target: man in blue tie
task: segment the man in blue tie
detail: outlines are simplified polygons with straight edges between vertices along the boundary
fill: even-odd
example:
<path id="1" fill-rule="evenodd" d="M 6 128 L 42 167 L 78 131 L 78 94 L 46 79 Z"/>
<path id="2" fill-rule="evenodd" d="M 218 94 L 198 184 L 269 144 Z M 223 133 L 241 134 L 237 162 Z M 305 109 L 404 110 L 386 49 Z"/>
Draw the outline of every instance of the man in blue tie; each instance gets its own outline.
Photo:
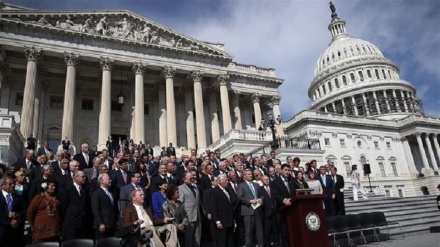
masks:
<path id="1" fill-rule="evenodd" d="M 333 201 L 335 198 L 335 186 L 331 176 L 327 175 L 326 172 L 327 172 L 325 166 L 321 166 L 320 169 L 320 174 L 318 178 L 321 184 L 323 189 L 323 193 L 327 196 L 324 200 L 324 201 L 326 216 L 332 216 L 335 214 L 334 211 L 334 206 Z"/>
<path id="2" fill-rule="evenodd" d="M 241 214 L 244 220 L 245 236 L 245 247 L 256 246 L 253 244 L 254 236 L 256 237 L 258 246 L 263 246 L 263 231 L 262 216 L 260 211 L 261 207 L 253 208 L 259 204 L 262 205 L 262 196 L 259 189 L 260 186 L 256 183 L 252 183 L 252 171 L 248 169 L 245 170 L 243 178 L 244 182 L 239 184 L 237 192 L 237 196 L 239 203 L 241 206 Z"/>
<path id="3" fill-rule="evenodd" d="M 23 203 L 20 199 L 15 197 L 12 193 L 14 189 L 14 178 L 5 176 L 7 177 L 0 179 L 0 183 L 2 191 L 2 195 L 0 197 L 0 240 L 1 246 L 22 246 L 23 242 L 24 234 L 24 220 L 25 208 Z"/>

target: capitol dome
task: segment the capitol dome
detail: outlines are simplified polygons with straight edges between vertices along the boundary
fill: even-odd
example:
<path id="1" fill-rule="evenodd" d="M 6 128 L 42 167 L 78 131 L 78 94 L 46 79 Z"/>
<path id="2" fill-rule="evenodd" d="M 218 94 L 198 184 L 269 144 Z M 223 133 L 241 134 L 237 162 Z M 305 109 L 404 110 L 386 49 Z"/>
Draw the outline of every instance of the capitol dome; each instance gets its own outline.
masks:
<path id="1" fill-rule="evenodd" d="M 408 82 L 400 79 L 398 66 L 384 56 L 377 46 L 367 41 L 349 36 L 345 28 L 345 21 L 338 17 L 333 5 L 331 22 L 328 27 L 332 37 L 331 42 L 319 58 L 314 71 L 314 78 L 308 90 L 309 98 L 313 101 L 309 109 L 313 110 L 344 115 L 362 116 L 385 119 L 399 119 L 416 113 L 421 112 L 420 104 L 415 95 L 415 88 Z"/>

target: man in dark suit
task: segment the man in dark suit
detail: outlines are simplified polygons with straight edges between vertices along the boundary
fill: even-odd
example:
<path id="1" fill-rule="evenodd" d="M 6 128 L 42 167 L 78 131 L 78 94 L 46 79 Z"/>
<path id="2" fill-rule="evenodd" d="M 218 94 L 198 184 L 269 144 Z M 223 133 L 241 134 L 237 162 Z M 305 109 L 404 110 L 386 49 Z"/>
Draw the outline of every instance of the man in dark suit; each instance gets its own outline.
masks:
<path id="1" fill-rule="evenodd" d="M 81 170 L 85 170 L 84 169 L 92 166 L 93 157 L 89 152 L 89 147 L 88 143 L 83 143 L 81 146 L 81 153 L 75 154 L 73 159 L 78 161 L 80 165 L 79 169 Z"/>
<path id="2" fill-rule="evenodd" d="M 43 154 L 45 154 L 47 157 L 50 151 L 51 153 L 52 151 L 49 147 L 48 142 L 45 141 L 43 144 L 43 146 L 38 149 L 36 155 L 37 157 Z"/>
<path id="3" fill-rule="evenodd" d="M 244 218 L 245 238 L 245 246 L 247 247 L 256 246 L 253 242 L 255 236 L 257 239 L 257 243 L 259 246 L 263 246 L 263 233 L 262 220 L 261 216 L 260 207 L 254 209 L 253 207 L 263 203 L 260 192 L 258 184 L 252 182 L 252 170 L 245 170 L 244 175 L 244 180 L 238 187 L 237 195 L 238 199 L 241 209 L 241 214 Z"/>
<path id="4" fill-rule="evenodd" d="M 335 215 L 345 215 L 345 211 L 344 194 L 343 190 L 345 185 L 344 183 L 344 179 L 341 175 L 337 174 L 337 168 L 335 167 L 330 168 L 331 173 L 331 177 L 335 185 L 335 198 L 333 201 L 334 203 Z"/>
<path id="5" fill-rule="evenodd" d="M 36 140 L 33 136 L 33 134 L 29 134 L 31 135 L 27 138 L 27 149 L 30 150 L 35 150 L 36 146 Z"/>
<path id="6" fill-rule="evenodd" d="M 93 166 L 90 168 L 83 169 L 88 179 L 88 181 L 91 181 L 93 179 L 97 178 L 99 174 L 99 170 L 98 169 L 99 167 L 102 163 L 102 159 L 99 157 L 94 157 L 93 160 Z"/>
<path id="7" fill-rule="evenodd" d="M 273 149 L 270 153 L 270 157 L 271 157 L 267 162 L 269 167 L 270 166 L 274 166 L 274 161 L 276 158 L 276 153 Z"/>
<path id="8" fill-rule="evenodd" d="M 175 148 L 172 146 L 174 144 L 170 143 L 169 142 L 169 146 L 166 150 L 166 153 L 168 157 L 172 155 L 176 156 Z"/>
<path id="9" fill-rule="evenodd" d="M 27 150 L 26 155 L 24 158 L 20 159 L 13 165 L 14 167 L 14 172 L 21 169 L 28 170 L 26 169 L 31 170 L 33 167 L 38 165 L 38 162 L 34 160 L 35 155 L 35 151 L 31 149 L 29 150 Z"/>
<path id="10" fill-rule="evenodd" d="M 94 218 L 94 222 L 93 226 L 96 231 L 95 234 L 95 239 L 99 239 L 105 237 L 113 237 L 116 227 L 116 221 L 118 213 L 117 208 L 117 204 L 109 190 L 111 183 L 111 179 L 107 173 L 102 173 L 97 178 L 100 188 L 98 189 L 92 194 L 91 201 L 92 210 Z"/>
<path id="11" fill-rule="evenodd" d="M 120 168 L 119 170 L 113 170 L 111 174 L 112 184 L 112 189 L 111 189 L 116 198 L 114 199 L 118 200 L 119 198 L 119 194 L 122 187 L 126 185 L 130 182 L 130 173 L 127 171 L 128 167 L 127 159 L 123 158 L 118 161 L 118 164 Z"/>
<path id="12" fill-rule="evenodd" d="M 148 143 L 145 149 L 145 154 L 150 155 L 153 157 L 154 157 L 154 149 L 152 148 L 150 143 Z"/>
<path id="13" fill-rule="evenodd" d="M 277 209 L 283 206 L 291 206 L 291 200 L 295 195 L 293 182 L 291 181 L 290 170 L 290 166 L 287 164 L 283 164 L 281 167 L 281 176 L 277 176 L 271 185 L 271 190 L 274 197 L 276 201 Z M 287 235 L 287 230 L 286 219 L 282 214 L 279 222 L 278 222 L 281 235 L 281 241 L 283 247 L 288 247 L 289 245 Z"/>
<path id="14" fill-rule="evenodd" d="M 62 233 L 63 241 L 74 239 L 85 238 L 89 237 L 91 222 L 88 221 L 91 219 L 90 210 L 91 209 L 90 204 L 89 196 L 86 190 L 83 188 L 86 181 L 86 176 L 83 171 L 77 171 L 74 175 L 74 183 L 70 186 L 64 190 L 65 191 L 61 194 L 62 216 L 63 221 L 62 228 Z"/>
<path id="15" fill-rule="evenodd" d="M 279 237 L 276 226 L 276 220 L 275 222 L 277 212 L 276 207 L 276 201 L 272 194 L 270 186 L 270 178 L 265 174 L 262 179 L 263 184 L 264 185 L 260 187 L 260 191 L 263 197 L 263 210 L 264 214 L 263 221 L 264 246 L 271 246 L 272 240 L 276 246 L 279 242 Z"/>
<path id="16" fill-rule="evenodd" d="M 213 188 L 210 194 L 209 206 L 212 217 L 212 220 L 216 227 L 215 235 L 216 247 L 224 247 L 233 246 L 234 213 L 234 207 L 237 201 L 236 195 L 227 190 L 228 186 L 228 179 L 225 173 L 218 176 L 218 186 Z"/>
<path id="17" fill-rule="evenodd" d="M 62 149 L 66 151 L 66 153 L 69 149 L 71 143 L 67 136 L 64 137 L 66 138 L 62 141 L 61 145 L 62 143 Z"/>
<path id="18" fill-rule="evenodd" d="M 210 188 L 211 184 L 211 179 L 213 175 L 213 171 L 214 169 L 212 164 L 208 163 L 205 167 L 205 171 L 206 173 L 202 175 L 199 188 L 200 190 L 204 190 Z"/>
<path id="19" fill-rule="evenodd" d="M 335 188 L 334 183 L 331 177 L 332 176 L 326 175 L 326 170 L 325 166 L 321 166 L 319 170 L 320 171 L 320 175 L 318 177 L 319 180 L 323 189 L 323 194 L 327 195 L 326 196 L 324 200 L 325 210 L 326 216 L 333 216 L 334 214 L 334 206 L 333 201 L 335 198 Z"/>
<path id="20" fill-rule="evenodd" d="M 133 190 L 141 190 L 144 196 L 144 208 L 147 208 L 149 205 L 149 197 L 145 188 L 141 188 L 140 185 L 141 177 L 140 173 L 131 173 L 130 176 L 130 183 L 124 186 L 120 189 L 119 200 L 119 210 L 122 210 L 129 205 L 130 205 L 130 195 Z"/>
<path id="21" fill-rule="evenodd" d="M 70 162 L 66 159 L 64 160 L 63 161 L 62 168 L 63 168 L 61 172 L 57 173 L 56 177 L 58 184 L 58 194 L 62 194 L 63 190 L 73 185 L 74 177 L 74 173 L 79 170 L 79 163 L 75 160 L 70 161 Z M 65 170 L 64 167 L 68 167 Z"/>
<path id="22" fill-rule="evenodd" d="M 166 165 L 162 164 L 159 166 L 158 173 L 159 173 L 158 176 L 152 178 L 151 181 L 150 190 L 150 194 L 152 194 L 157 191 L 159 191 L 159 187 L 158 185 L 160 181 L 165 181 L 168 185 L 169 181 L 167 176 L 167 172 Z"/>
<path id="23" fill-rule="evenodd" d="M 214 176 L 217 176 L 223 174 L 227 174 L 226 166 L 226 162 L 228 161 L 223 160 L 222 162 L 221 160 L 219 164 L 218 162 L 218 169 L 214 171 Z"/>
<path id="24" fill-rule="evenodd" d="M 52 177 L 53 169 L 49 166 L 51 165 L 44 165 L 42 168 L 43 172 L 42 176 L 33 180 L 30 186 L 29 191 L 29 200 L 30 202 L 33 198 L 35 196 L 40 193 L 41 188 L 41 184 L 45 182 L 50 178 L 48 177 Z"/>
<path id="25" fill-rule="evenodd" d="M 91 180 L 90 181 L 88 188 L 89 186 L 89 194 L 92 195 L 93 193 L 94 192 L 100 188 L 100 186 L 98 182 L 98 177 L 97 177 Z M 110 176 L 109 170 L 108 170 L 107 166 L 103 165 L 100 165 L 98 169 L 100 175 L 105 173 L 109 175 Z M 111 185 L 109 189 L 111 193 Z"/>
<path id="26" fill-rule="evenodd" d="M 2 193 L 0 196 L 0 245 L 3 246 L 23 246 L 25 214 L 26 210 L 23 200 L 19 199 L 13 194 L 14 186 L 14 178 L 6 176 L 0 180 L 0 184 Z"/>

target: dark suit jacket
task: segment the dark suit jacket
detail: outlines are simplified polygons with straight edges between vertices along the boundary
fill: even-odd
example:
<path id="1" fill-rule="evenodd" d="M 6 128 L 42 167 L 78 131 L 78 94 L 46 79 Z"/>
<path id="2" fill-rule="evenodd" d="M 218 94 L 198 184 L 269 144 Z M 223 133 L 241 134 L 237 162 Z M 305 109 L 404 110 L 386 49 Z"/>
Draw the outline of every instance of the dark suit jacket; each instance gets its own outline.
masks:
<path id="1" fill-rule="evenodd" d="M 26 169 L 27 169 L 26 158 L 21 158 L 23 159 L 19 159 L 14 165 L 14 172 L 21 169 L 21 168 Z M 30 167 L 31 170 L 34 166 L 35 166 L 40 164 L 35 160 L 31 160 L 32 164 Z"/>
<path id="2" fill-rule="evenodd" d="M 93 161 L 93 157 L 92 153 L 89 152 L 89 162 L 87 163 L 82 153 L 75 154 L 73 159 L 79 162 L 79 168 L 80 170 L 84 170 L 85 168 L 92 167 Z"/>
<path id="3" fill-rule="evenodd" d="M 70 172 L 67 173 L 61 176 L 61 173 L 58 173 L 58 177 L 57 175 L 56 177 L 58 184 L 58 192 L 60 192 L 64 191 L 64 190 L 72 185 L 73 185 L 73 180 L 72 176 Z"/>
<path id="4" fill-rule="evenodd" d="M 28 176 L 31 181 L 38 179 L 42 177 L 42 167 L 38 162 L 31 170 L 31 171 Z"/>
<path id="5" fill-rule="evenodd" d="M 209 206 L 212 217 L 214 223 L 220 221 L 223 227 L 232 227 L 234 224 L 234 205 L 237 199 L 235 195 L 226 190 L 229 195 L 229 200 L 221 189 L 219 185 L 211 190 L 209 204 Z"/>
<path id="6" fill-rule="evenodd" d="M 130 204 L 130 205 L 123 209 L 122 212 L 122 227 L 131 227 L 135 221 L 139 220 L 136 209 L 133 205 L 134 204 Z M 151 208 L 146 208 L 145 210 L 148 215 L 154 226 L 158 226 L 163 225 L 165 224 L 163 219 L 161 219 L 153 218 L 153 214 L 152 213 Z"/>
<path id="7" fill-rule="evenodd" d="M 271 186 L 271 190 L 272 194 L 276 201 L 277 206 L 278 208 L 283 205 L 283 200 L 286 198 L 293 198 L 295 197 L 294 190 L 295 192 L 294 186 L 291 180 L 291 178 L 289 175 L 288 180 L 288 181 L 290 192 L 289 191 L 285 185 L 284 181 L 283 181 L 282 177 L 276 177 L 274 181 L 272 182 Z"/>
<path id="8" fill-rule="evenodd" d="M 273 192 L 269 185 L 271 195 L 269 196 L 265 187 L 266 186 L 261 186 L 260 189 L 260 193 L 262 194 L 263 198 L 263 205 L 264 217 L 268 218 L 275 214 L 276 210 L 276 201 L 273 195 Z"/>
<path id="9" fill-rule="evenodd" d="M 45 149 L 44 147 L 41 147 L 37 150 L 36 155 L 37 157 L 43 154 L 46 154 Z M 48 150 L 48 151 L 52 151 L 49 147 Z"/>
<path id="10" fill-rule="evenodd" d="M 130 174 L 127 170 L 127 177 L 126 181 L 128 182 L 124 182 L 123 176 L 121 170 L 113 170 L 111 174 L 112 183 L 111 190 L 116 197 L 119 198 L 120 189 L 124 186 L 131 182 L 130 175 Z"/>
<path id="11" fill-rule="evenodd" d="M 172 155 L 176 156 L 175 148 L 173 147 L 168 147 L 166 150 L 167 156 L 171 156 Z"/>
<path id="12" fill-rule="evenodd" d="M 345 184 L 344 182 L 344 178 L 341 175 L 337 174 L 336 174 L 336 182 L 334 186 L 335 188 L 335 196 L 338 198 L 343 198 L 344 196 L 343 192 L 339 191 L 344 188 Z"/>
<path id="13" fill-rule="evenodd" d="M 332 176 L 326 175 L 325 174 L 326 184 L 325 186 L 324 183 L 322 180 L 321 175 L 319 175 L 318 178 L 320 182 L 323 189 L 323 194 L 327 195 L 327 199 L 331 199 L 332 194 L 335 194 L 335 188 L 334 183 L 331 177 Z"/>
<path id="14" fill-rule="evenodd" d="M 56 172 L 60 170 L 60 165 L 61 161 L 60 160 L 56 160 L 52 162 L 51 161 L 50 165 L 52 168 L 54 172 Z"/>
<path id="15" fill-rule="evenodd" d="M 22 230 L 21 227 L 24 227 L 25 217 L 26 208 L 23 201 L 12 193 L 13 204 L 12 211 L 16 213 L 19 224 L 18 228 L 13 228 L 10 224 L 9 215 L 6 198 L 1 194 L 0 195 L 0 240 L 3 245 L 5 240 L 15 237 L 15 238 L 19 237 L 23 238 L 25 236 L 19 236 L 21 232 L 23 232 L 24 228 Z M 2 193 L 1 189 L 0 188 L 0 193 Z"/>
<path id="16" fill-rule="evenodd" d="M 131 192 L 135 190 L 135 188 L 131 182 L 130 183 L 124 186 L 120 189 L 119 197 L 119 210 L 122 210 L 130 204 L 130 199 L 131 201 L 130 194 Z M 149 205 L 149 197 L 146 190 L 143 188 L 141 188 L 144 194 L 144 208 L 147 208 Z"/>
<path id="17" fill-rule="evenodd" d="M 149 154 L 153 156 L 154 158 L 154 149 L 152 148 L 145 148 L 145 154 L 149 155 Z"/>
<path id="18" fill-rule="evenodd" d="M 211 206 L 212 206 L 210 202 L 213 189 L 212 186 L 211 187 L 204 190 L 201 193 L 202 204 L 205 215 L 210 214 L 212 213 L 210 207 Z"/>
<path id="19" fill-rule="evenodd" d="M 116 221 L 118 213 L 117 206 L 117 201 L 115 201 L 113 196 L 113 203 L 109 198 L 103 189 L 99 187 L 92 195 L 91 200 L 92 210 L 94 218 L 94 222 L 93 226 L 95 229 L 100 227 L 98 225 L 104 224 L 107 229 L 112 228 L 116 226 Z"/>
<path id="20" fill-rule="evenodd" d="M 247 182 L 243 182 L 239 184 L 237 193 L 237 197 L 239 202 L 241 206 L 241 215 L 244 216 L 254 215 L 256 211 L 259 211 L 260 207 L 255 210 L 254 210 L 251 205 L 249 201 L 254 199 L 254 197 L 250 188 Z M 252 182 L 257 198 L 257 199 L 262 197 L 261 193 L 259 189 L 259 184 L 255 183 Z"/>
<path id="21" fill-rule="evenodd" d="M 203 174 L 201 178 L 200 183 L 199 189 L 202 190 L 209 189 L 211 186 L 211 180 L 208 175 L 209 174 Z"/>
<path id="22" fill-rule="evenodd" d="M 91 214 L 90 209 L 91 209 L 89 197 L 87 190 L 82 187 L 82 196 L 80 196 L 76 188 L 73 184 L 66 188 L 60 197 L 61 201 L 62 210 L 63 228 L 63 232 L 66 228 L 71 229 L 77 229 L 88 224 Z"/>

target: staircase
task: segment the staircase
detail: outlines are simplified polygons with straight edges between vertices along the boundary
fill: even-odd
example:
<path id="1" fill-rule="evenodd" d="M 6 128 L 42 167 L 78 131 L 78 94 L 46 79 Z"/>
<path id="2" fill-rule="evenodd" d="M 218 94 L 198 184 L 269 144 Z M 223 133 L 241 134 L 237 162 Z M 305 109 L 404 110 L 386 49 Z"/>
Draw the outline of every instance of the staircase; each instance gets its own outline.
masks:
<path id="1" fill-rule="evenodd" d="M 414 197 L 385 197 L 385 195 L 380 195 L 368 194 L 369 200 L 365 201 L 363 200 L 361 195 L 359 195 L 359 201 L 352 201 L 352 195 L 353 195 L 351 190 L 345 190 L 344 193 L 345 198 L 346 214 L 351 214 L 366 213 L 375 211 L 379 211 L 385 214 L 387 221 L 394 221 L 399 223 L 405 236 L 417 235 L 430 232 L 430 226 L 440 225 L 440 211 L 437 207 L 436 199 L 437 195 L 422 196 Z M 398 238 L 401 237 L 400 229 L 398 225 L 390 225 L 390 235 Z"/>

